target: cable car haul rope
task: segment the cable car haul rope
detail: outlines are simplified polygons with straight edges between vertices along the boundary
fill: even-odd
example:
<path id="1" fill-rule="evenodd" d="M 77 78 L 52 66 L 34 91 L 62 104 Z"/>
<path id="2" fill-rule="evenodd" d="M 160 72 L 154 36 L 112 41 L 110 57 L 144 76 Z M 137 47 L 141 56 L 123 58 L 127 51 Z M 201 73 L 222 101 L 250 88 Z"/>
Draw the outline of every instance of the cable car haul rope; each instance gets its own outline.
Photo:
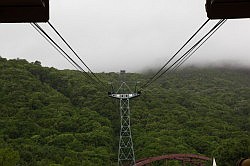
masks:
<path id="1" fill-rule="evenodd" d="M 167 61 L 159 71 L 144 84 L 141 86 L 140 91 L 147 88 L 148 87 L 154 82 L 164 75 L 171 71 L 175 70 L 178 68 L 188 59 L 207 41 L 221 26 L 225 23 L 226 19 L 222 19 L 217 22 L 210 30 L 209 32 L 208 32 L 197 42 L 187 51 L 173 63 L 168 67 L 166 66 L 169 65 L 180 52 L 198 33 L 208 22 L 210 20 L 208 19 L 192 36 L 174 55 Z M 167 67 L 167 69 L 163 69 Z"/>

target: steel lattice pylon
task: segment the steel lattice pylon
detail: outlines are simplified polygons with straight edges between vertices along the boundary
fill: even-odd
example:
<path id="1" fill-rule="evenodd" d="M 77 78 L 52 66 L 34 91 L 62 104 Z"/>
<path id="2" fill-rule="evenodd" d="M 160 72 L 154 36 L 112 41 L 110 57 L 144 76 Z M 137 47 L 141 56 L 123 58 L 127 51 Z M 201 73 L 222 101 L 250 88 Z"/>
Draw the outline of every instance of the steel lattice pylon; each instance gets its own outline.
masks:
<path id="1" fill-rule="evenodd" d="M 133 143 L 131 131 L 130 114 L 130 108 L 129 103 L 130 99 L 137 97 L 141 94 L 134 92 L 133 94 L 125 82 L 122 82 L 122 83 L 119 89 L 115 92 L 111 92 L 109 93 L 109 97 L 115 98 L 120 100 L 120 114 L 121 120 L 120 125 L 121 123 L 120 134 L 119 146 L 118 155 L 118 165 L 121 166 L 131 166 L 135 165 L 135 157 Z M 124 93 L 127 89 L 130 93 Z"/>
<path id="2" fill-rule="evenodd" d="M 133 144 L 131 132 L 130 119 L 129 99 L 130 98 L 124 98 L 126 99 L 121 98 L 120 101 L 120 112 L 121 120 L 120 139 L 119 143 L 118 160 L 118 165 L 124 165 L 122 164 L 130 165 L 134 165 L 135 163 L 135 158 Z M 127 94 L 125 94 L 125 96 L 130 96 Z"/>

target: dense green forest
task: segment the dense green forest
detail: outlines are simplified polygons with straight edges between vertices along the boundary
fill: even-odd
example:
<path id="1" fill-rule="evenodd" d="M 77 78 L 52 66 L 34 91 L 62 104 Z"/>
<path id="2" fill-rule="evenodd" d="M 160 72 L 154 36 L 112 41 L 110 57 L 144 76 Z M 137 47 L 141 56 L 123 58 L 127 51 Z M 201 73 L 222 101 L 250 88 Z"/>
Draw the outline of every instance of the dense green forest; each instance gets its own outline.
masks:
<path id="1" fill-rule="evenodd" d="M 40 62 L 29 63 L 25 60 L 8 60 L 0 57 L 0 166 L 88 166 L 117 165 L 117 151 L 119 136 L 119 112 L 118 101 L 107 97 L 107 90 L 92 83 L 80 71 L 66 70 L 58 70 L 54 68 L 42 67 Z M 233 166 L 241 157 L 250 157 L 250 69 L 228 68 L 204 68 L 188 67 L 168 75 L 160 79 L 149 88 L 142 91 L 142 96 L 131 101 L 132 130 L 136 159 L 154 156 L 176 153 L 185 153 L 200 154 L 210 157 L 215 157 L 219 166 Z M 129 73 L 125 78 L 130 82 L 140 81 L 142 84 L 150 77 L 150 73 L 141 74 Z M 119 73 L 98 73 L 97 76 L 104 81 L 119 81 Z"/>

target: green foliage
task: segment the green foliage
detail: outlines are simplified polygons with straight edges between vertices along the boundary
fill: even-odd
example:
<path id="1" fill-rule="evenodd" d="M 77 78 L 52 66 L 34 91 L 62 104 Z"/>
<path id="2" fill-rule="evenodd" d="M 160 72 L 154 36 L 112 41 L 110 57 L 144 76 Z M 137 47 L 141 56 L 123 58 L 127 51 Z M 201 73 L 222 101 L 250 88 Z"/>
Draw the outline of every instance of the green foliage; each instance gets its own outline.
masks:
<path id="1" fill-rule="evenodd" d="M 118 106 L 119 102 L 107 97 L 106 91 L 92 83 L 78 71 L 60 70 L 42 67 L 40 62 L 29 63 L 25 60 L 7 60 L 0 57 L 0 165 L 7 166 L 17 165 L 28 166 L 78 166 L 116 165 L 117 150 L 120 126 Z M 135 154 L 137 159 L 154 156 L 178 153 L 187 153 L 200 154 L 216 158 L 218 165 L 225 166 L 234 165 L 239 158 L 250 156 L 250 118 L 249 114 L 250 106 L 250 70 L 246 69 L 211 68 L 186 68 L 181 71 L 173 73 L 153 83 L 151 87 L 143 92 L 141 97 L 131 101 L 131 114 L 132 131 L 135 149 Z M 126 76 L 127 80 L 144 82 L 151 76 L 131 73 Z M 97 74 L 101 79 L 110 80 L 118 79 L 118 73 L 101 73 Z M 172 165 L 178 165 L 177 161 L 168 161 Z M 165 162 L 159 162 L 154 165 L 161 165 Z M 117 87 L 119 83 L 113 85 Z"/>
<path id="2" fill-rule="evenodd" d="M 91 152 L 98 157 L 99 165 L 103 165 L 111 162 L 113 142 L 112 129 L 110 120 L 100 115 L 96 110 L 85 107 L 79 107 L 72 102 L 75 98 L 70 98 L 69 93 L 73 93 L 63 84 L 72 79 L 68 79 L 68 74 L 65 74 L 52 68 L 42 68 L 39 62 L 31 64 L 24 60 L 13 60 L 7 61 L 1 58 L 0 65 L 0 115 L 0 141 L 0 145 L 11 147 L 14 151 L 4 149 L 0 151 L 1 161 L 6 165 L 38 166 L 51 165 L 84 165 L 85 162 L 93 166 L 96 162 L 92 159 Z M 13 158 L 8 164 L 6 156 Z M 95 86 L 89 90 L 95 92 Z M 65 72 L 74 73 L 76 72 L 66 71 Z M 85 83 L 81 82 L 83 88 Z"/>
<path id="3" fill-rule="evenodd" d="M 0 148 L 0 165 L 3 166 L 15 166 L 18 162 L 20 159 L 19 153 L 18 152 L 13 150 L 14 149 L 6 148 Z"/>

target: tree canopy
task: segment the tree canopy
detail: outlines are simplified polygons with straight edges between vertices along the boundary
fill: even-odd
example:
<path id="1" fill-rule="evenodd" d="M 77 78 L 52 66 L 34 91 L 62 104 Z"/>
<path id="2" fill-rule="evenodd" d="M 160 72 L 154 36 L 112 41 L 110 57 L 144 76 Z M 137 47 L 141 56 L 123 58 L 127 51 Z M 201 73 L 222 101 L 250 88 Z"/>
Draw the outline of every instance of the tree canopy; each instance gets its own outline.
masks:
<path id="1" fill-rule="evenodd" d="M 79 71 L 67 70 L 58 70 L 54 68 L 42 67 L 40 62 L 29 63 L 23 59 L 11 60 L 0 58 L 0 166 L 13 166 L 17 165 L 28 166 L 43 166 L 110 165 L 117 165 L 117 152 L 120 126 L 118 101 L 107 97 L 107 91 L 92 83 Z M 131 101 L 131 114 L 132 132 L 136 159 L 154 156 L 176 153 L 187 153 L 200 154 L 216 158 L 218 165 L 225 166 L 234 165 L 241 157 L 250 157 L 250 118 L 249 114 L 250 106 L 250 69 L 232 68 L 204 68 L 188 67 L 163 77 L 142 92 L 142 96 Z M 126 80 L 135 82 L 139 80 L 142 84 L 150 77 L 150 73 L 145 74 L 127 73 Z M 97 73 L 98 77 L 104 81 L 109 80 L 118 80 L 120 74 L 114 73 Z"/>

